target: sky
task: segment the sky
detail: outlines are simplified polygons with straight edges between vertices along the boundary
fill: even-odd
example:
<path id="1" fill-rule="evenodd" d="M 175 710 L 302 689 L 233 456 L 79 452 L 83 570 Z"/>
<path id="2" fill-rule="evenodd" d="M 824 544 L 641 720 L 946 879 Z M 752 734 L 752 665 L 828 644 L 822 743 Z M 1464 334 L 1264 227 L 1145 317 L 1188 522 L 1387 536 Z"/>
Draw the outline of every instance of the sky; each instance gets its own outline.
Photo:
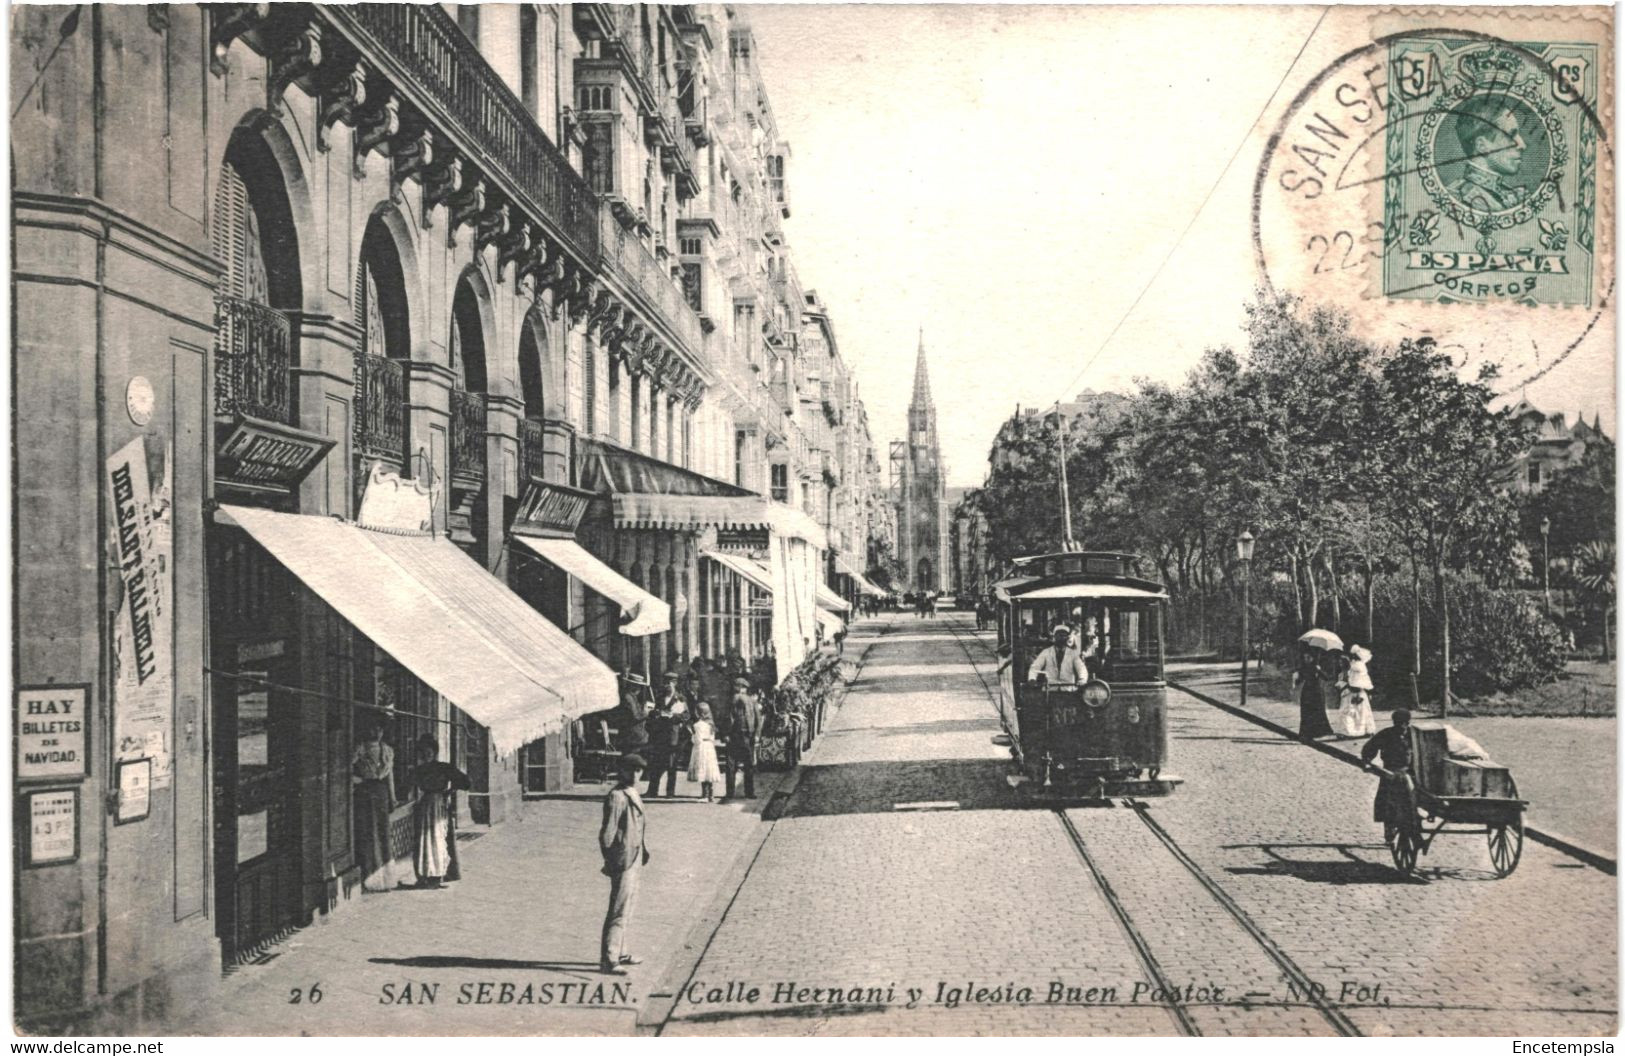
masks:
<path id="1" fill-rule="evenodd" d="M 1131 391 L 1137 378 L 1177 382 L 1209 345 L 1240 345 L 1242 308 L 1258 284 L 1251 241 L 1251 192 L 1267 136 L 1317 62 L 1337 54 L 1340 10 L 1318 27 L 1318 8 L 1138 8 L 917 5 L 750 5 L 759 62 L 781 135 L 791 146 L 792 215 L 785 227 L 803 286 L 817 290 L 832 314 L 841 351 L 858 381 L 878 449 L 905 433 L 919 327 L 924 335 L 949 485 L 980 484 L 992 436 L 1016 406 L 1044 405 L 1086 389 Z M 1615 417 L 1611 326 L 1527 392 L 1542 408 Z"/>

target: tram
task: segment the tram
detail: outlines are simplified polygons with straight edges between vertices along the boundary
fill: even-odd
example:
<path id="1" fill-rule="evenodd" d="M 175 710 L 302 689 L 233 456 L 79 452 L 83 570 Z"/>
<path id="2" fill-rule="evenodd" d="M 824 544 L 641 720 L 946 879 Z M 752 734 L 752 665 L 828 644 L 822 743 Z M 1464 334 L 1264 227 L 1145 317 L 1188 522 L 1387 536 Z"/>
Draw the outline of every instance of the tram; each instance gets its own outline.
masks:
<path id="1" fill-rule="evenodd" d="M 1011 781 L 1036 794 L 1067 798 L 1170 794 L 1181 779 L 1165 773 L 1168 736 L 1163 631 L 1168 595 L 1160 583 L 1140 577 L 1138 556 L 1121 552 L 1067 551 L 1017 558 L 1010 574 L 993 586 L 997 605 L 1000 719 L 1019 771 Z M 1059 626 L 1067 627 L 1088 671 L 1082 685 L 1028 678 Z"/>

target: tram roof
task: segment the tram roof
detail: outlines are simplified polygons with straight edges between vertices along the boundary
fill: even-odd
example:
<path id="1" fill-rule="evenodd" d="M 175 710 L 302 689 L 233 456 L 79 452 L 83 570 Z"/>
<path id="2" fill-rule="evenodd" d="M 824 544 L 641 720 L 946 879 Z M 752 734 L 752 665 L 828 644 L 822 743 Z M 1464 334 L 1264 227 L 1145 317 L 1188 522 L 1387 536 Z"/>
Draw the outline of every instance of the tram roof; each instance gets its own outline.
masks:
<path id="1" fill-rule="evenodd" d="M 1034 601 L 1079 598 L 1117 598 L 1164 599 L 1168 597 L 1165 591 L 1119 583 L 1080 582 L 1037 586 L 1032 589 L 1025 589 L 1028 585 L 1042 582 L 1035 578 L 1020 578 L 1001 582 L 994 587 L 998 595 L 1002 600 Z"/>

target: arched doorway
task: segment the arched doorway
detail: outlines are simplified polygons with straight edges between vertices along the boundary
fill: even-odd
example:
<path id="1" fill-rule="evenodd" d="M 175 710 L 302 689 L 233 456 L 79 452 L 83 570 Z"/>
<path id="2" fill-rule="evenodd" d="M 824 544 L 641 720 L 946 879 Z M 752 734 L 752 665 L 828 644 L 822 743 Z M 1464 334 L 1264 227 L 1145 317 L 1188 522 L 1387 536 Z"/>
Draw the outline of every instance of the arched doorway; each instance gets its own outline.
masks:
<path id="1" fill-rule="evenodd" d="M 475 288 L 472 272 L 460 279 L 454 294 L 449 342 L 450 362 L 454 377 L 450 401 L 448 520 L 451 538 L 483 565 L 487 565 L 487 516 L 482 502 L 478 501 L 486 484 L 486 331 L 480 297 Z"/>
<path id="2" fill-rule="evenodd" d="M 936 589 L 936 584 L 933 573 L 933 566 L 931 560 L 922 556 L 917 563 L 916 576 L 916 588 L 921 591 L 931 591 Z"/>

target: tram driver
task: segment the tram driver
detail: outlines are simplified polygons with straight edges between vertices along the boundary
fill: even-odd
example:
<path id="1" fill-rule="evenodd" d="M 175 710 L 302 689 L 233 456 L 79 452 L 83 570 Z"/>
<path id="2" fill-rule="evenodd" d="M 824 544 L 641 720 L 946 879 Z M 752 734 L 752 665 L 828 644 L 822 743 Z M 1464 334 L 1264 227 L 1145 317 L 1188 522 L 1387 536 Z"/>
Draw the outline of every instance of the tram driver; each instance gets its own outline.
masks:
<path id="1" fill-rule="evenodd" d="M 1088 681 L 1088 672 L 1081 654 L 1072 644 L 1072 631 L 1066 624 L 1057 624 L 1052 631 L 1053 644 L 1042 651 L 1031 664 L 1027 676 L 1028 681 L 1062 685 L 1082 685 Z"/>

